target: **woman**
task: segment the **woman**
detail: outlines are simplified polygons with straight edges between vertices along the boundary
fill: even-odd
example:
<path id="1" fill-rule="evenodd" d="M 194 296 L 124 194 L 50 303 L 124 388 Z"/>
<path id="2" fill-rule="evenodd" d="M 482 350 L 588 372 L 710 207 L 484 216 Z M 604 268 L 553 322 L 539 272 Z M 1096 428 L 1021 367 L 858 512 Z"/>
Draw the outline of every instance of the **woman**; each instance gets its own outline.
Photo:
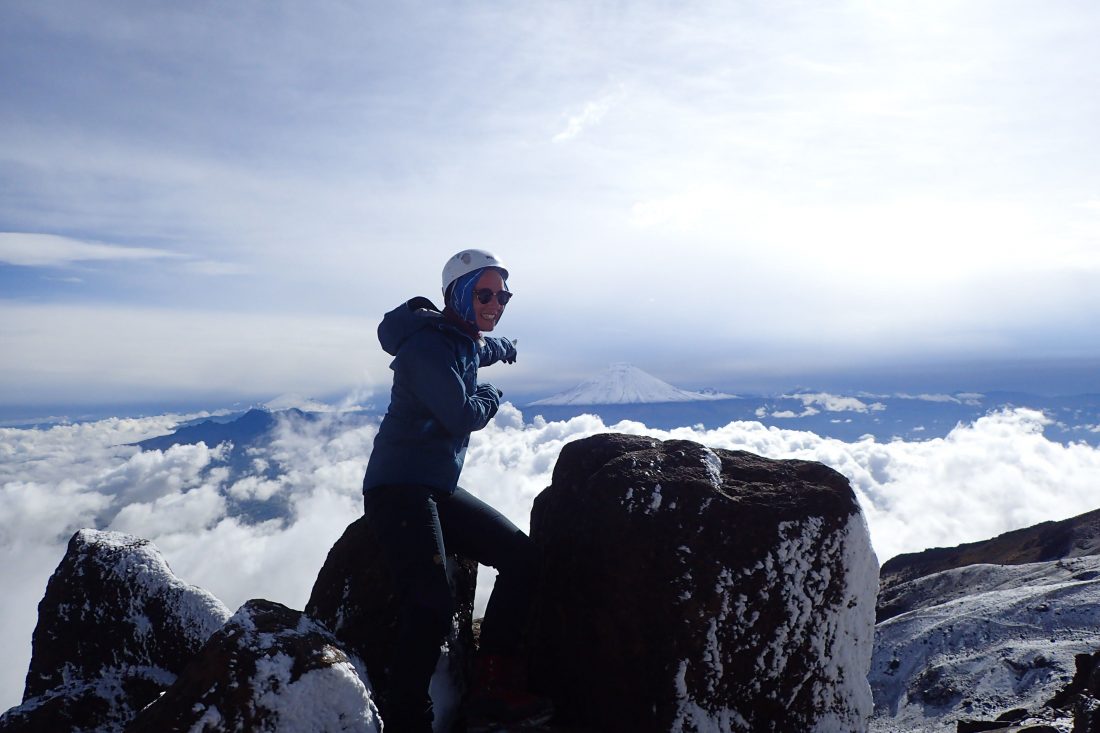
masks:
<path id="1" fill-rule="evenodd" d="M 387 733 L 430 733 L 433 716 L 428 687 L 453 616 L 453 602 L 444 561 L 450 551 L 496 568 L 500 572 L 483 618 L 471 715 L 508 722 L 549 716 L 548 702 L 526 693 L 517 653 L 529 609 L 535 564 L 532 541 L 507 518 L 457 485 L 471 432 L 483 428 L 496 413 L 502 393 L 489 383 L 478 383 L 478 368 L 498 362 L 514 363 L 517 355 L 514 343 L 505 338 L 482 337 L 481 332 L 495 329 L 512 295 L 507 286 L 508 271 L 492 253 L 470 248 L 450 257 L 443 270 L 444 309 L 441 313 L 427 298 L 417 297 L 386 314 L 378 329 L 379 343 L 393 358 L 393 382 L 390 405 L 377 433 L 364 480 L 364 508 L 369 522 L 379 534 L 390 573 L 397 586 L 398 622 L 395 658 L 382 711 Z"/>

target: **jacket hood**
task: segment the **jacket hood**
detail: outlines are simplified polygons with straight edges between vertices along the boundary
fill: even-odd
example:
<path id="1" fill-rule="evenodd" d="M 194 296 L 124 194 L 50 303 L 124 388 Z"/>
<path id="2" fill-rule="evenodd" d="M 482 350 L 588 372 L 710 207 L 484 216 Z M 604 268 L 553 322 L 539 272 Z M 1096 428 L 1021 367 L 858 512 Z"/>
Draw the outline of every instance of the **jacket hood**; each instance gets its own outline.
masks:
<path id="1" fill-rule="evenodd" d="M 396 356 L 402 345 L 411 335 L 426 327 L 440 327 L 446 323 L 442 313 L 430 300 L 424 297 L 416 297 L 400 305 L 386 314 L 377 329 L 378 339 L 383 349 L 392 356 Z"/>

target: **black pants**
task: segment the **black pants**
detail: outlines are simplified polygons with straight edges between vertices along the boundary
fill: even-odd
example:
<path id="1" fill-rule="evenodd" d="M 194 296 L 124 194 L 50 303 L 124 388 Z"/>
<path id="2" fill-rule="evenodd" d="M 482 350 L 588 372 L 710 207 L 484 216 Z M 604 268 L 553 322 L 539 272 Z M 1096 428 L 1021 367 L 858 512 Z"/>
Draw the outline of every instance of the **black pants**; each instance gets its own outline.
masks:
<path id="1" fill-rule="evenodd" d="M 408 711 L 425 710 L 430 723 L 431 709 L 428 687 L 439 657 L 441 645 L 449 632 L 454 611 L 453 595 L 447 579 L 445 560 L 449 551 L 498 569 L 498 577 L 488 603 L 481 628 L 480 645 L 483 654 L 512 654 L 517 653 L 530 608 L 535 569 L 535 550 L 530 538 L 499 512 L 460 487 L 451 495 L 441 495 L 422 485 L 377 486 L 364 493 L 365 516 L 382 541 L 385 560 L 395 584 L 398 604 L 397 653 L 391 672 L 387 706 L 394 717 Z"/>

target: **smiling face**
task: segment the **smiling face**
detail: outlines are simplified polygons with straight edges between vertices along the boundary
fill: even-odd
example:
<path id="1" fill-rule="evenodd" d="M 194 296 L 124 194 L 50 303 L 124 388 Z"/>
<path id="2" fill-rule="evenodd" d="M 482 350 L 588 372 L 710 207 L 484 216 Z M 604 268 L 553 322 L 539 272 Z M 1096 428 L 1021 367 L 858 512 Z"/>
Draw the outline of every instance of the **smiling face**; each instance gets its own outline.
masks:
<path id="1" fill-rule="evenodd" d="M 494 291 L 494 296 L 485 304 L 480 303 L 476 297 L 473 298 L 473 307 L 477 328 L 482 331 L 492 331 L 503 313 L 505 307 L 499 304 L 495 295 L 505 287 L 503 278 L 498 270 L 489 267 L 480 277 L 475 286 L 475 291 L 485 289 Z"/>

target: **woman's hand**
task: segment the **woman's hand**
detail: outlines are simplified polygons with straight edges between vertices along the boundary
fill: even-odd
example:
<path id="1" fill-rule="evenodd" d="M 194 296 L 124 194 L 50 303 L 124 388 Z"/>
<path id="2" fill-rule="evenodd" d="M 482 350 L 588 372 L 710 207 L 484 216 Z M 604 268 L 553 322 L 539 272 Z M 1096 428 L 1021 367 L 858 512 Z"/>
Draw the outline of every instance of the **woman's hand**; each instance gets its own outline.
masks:
<path id="1" fill-rule="evenodd" d="M 518 339 L 501 338 L 500 341 L 505 350 L 505 353 L 501 360 L 505 363 L 512 364 L 516 361 L 518 354 L 517 349 Z"/>

